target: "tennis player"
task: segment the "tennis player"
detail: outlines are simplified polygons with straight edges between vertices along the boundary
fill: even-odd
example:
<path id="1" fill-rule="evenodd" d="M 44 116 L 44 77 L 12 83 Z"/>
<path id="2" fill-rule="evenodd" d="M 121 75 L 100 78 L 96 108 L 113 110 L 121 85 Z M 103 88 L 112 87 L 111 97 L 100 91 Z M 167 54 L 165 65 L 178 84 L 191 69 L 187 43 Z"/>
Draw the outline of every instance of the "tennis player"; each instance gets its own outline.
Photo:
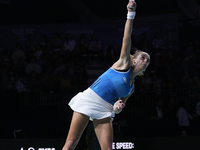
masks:
<path id="1" fill-rule="evenodd" d="M 69 105 L 74 112 L 72 118 L 71 123 L 66 142 L 62 150 L 74 150 L 79 141 L 80 138 L 89 121 L 92 120 L 94 125 L 95 131 L 102 150 L 112 150 L 113 134 L 112 119 L 111 117 L 113 112 L 120 113 L 124 107 L 128 98 L 129 98 L 134 91 L 135 86 L 134 85 L 136 75 L 141 77 L 148 66 L 150 62 L 150 56 L 145 52 L 138 50 L 132 55 L 130 54 L 131 46 L 131 36 L 132 32 L 133 22 L 135 15 L 136 4 L 133 0 L 129 0 L 127 7 L 128 12 L 127 15 L 127 19 L 125 25 L 123 41 L 120 56 L 118 61 L 114 63 L 111 67 L 96 80 L 89 88 L 73 97 L 69 103 Z"/>

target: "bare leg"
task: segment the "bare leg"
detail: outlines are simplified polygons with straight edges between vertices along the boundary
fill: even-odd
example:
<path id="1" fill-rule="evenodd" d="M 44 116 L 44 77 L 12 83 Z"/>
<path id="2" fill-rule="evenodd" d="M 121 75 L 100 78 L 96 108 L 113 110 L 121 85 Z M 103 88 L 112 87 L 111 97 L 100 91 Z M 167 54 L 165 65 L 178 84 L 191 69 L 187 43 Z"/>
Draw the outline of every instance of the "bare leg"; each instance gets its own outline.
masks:
<path id="1" fill-rule="evenodd" d="M 87 125 L 89 121 L 89 117 L 83 114 L 82 114 L 75 112 L 74 111 L 70 127 L 66 141 L 66 142 L 62 150 L 74 150 L 78 143 L 83 132 Z"/>
<path id="2" fill-rule="evenodd" d="M 106 118 L 99 120 L 93 120 L 95 131 L 101 147 L 101 150 L 112 150 L 113 135 L 113 131 L 112 122 L 110 117 L 107 118 Z"/>

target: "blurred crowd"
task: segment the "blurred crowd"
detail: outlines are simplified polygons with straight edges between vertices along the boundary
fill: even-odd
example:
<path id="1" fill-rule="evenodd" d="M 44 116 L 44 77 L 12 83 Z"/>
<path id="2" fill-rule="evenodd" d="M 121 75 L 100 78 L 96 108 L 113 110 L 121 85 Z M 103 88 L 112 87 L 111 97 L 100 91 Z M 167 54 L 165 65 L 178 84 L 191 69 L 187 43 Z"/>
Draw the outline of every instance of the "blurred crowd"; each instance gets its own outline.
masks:
<path id="1" fill-rule="evenodd" d="M 89 41 L 85 34 L 80 35 L 79 40 L 74 40 L 72 35 L 69 32 L 64 39 L 61 38 L 59 33 L 54 33 L 52 38 L 42 34 L 39 39 L 35 39 L 33 34 L 28 35 L 25 44 L 17 43 L 12 50 L 2 46 L 0 48 L 0 72 L 9 75 L 9 83 L 2 85 L 11 88 L 15 88 L 20 92 L 30 90 L 37 90 L 45 92 L 53 91 L 58 93 L 63 92 L 67 92 L 71 90 L 79 91 L 88 86 L 86 81 L 89 77 L 86 70 L 87 64 L 98 64 L 107 66 L 112 64 L 119 56 L 121 45 L 121 43 L 116 43 L 116 45 L 103 45 L 96 34 L 92 34 Z M 161 36 L 159 32 L 156 32 L 153 40 L 149 40 L 143 32 L 139 39 L 132 38 L 132 54 L 137 49 L 138 49 L 148 52 L 151 56 L 151 64 L 142 81 L 142 86 L 140 86 L 140 90 L 146 90 L 170 88 L 187 88 L 191 86 L 199 86 L 200 82 L 198 68 L 200 64 L 198 59 L 200 47 L 199 44 L 199 39 L 194 41 L 190 41 L 182 46 L 181 49 L 172 50 Z"/>
<path id="2" fill-rule="evenodd" d="M 95 67 L 95 65 L 103 65 L 105 70 L 112 65 L 112 63 L 118 59 L 121 47 L 121 43 L 117 43 L 114 45 L 104 45 L 95 33 L 91 36 L 89 41 L 85 34 L 80 35 L 79 39 L 76 41 L 70 33 L 66 34 L 65 38 L 61 38 L 59 33 L 53 33 L 52 38 L 42 34 L 39 39 L 35 39 L 34 35 L 30 34 L 27 38 L 25 44 L 17 43 L 12 50 L 2 46 L 0 48 L 0 72 L 1 78 L 0 85 L 1 89 L 10 89 L 15 90 L 19 93 L 25 92 L 36 91 L 43 93 L 47 93 L 68 94 L 73 95 L 80 91 L 82 91 L 88 87 L 88 79 L 90 79 L 90 75 L 87 71 L 87 66 L 91 65 Z M 195 88 L 200 88 L 200 73 L 198 69 L 200 65 L 199 54 L 200 56 L 200 50 L 199 39 L 182 44 L 178 49 L 172 49 L 166 41 L 162 37 L 159 32 L 156 32 L 153 41 L 147 38 L 146 33 L 142 33 L 138 39 L 132 38 L 132 44 L 131 53 L 138 49 L 142 50 L 149 53 L 151 57 L 151 62 L 149 67 L 146 71 L 144 77 L 137 77 L 138 79 L 136 83 L 136 92 L 158 92 L 164 90 L 186 89 Z M 195 97 L 196 105 L 196 109 L 194 114 L 188 115 L 188 110 L 184 108 L 180 100 L 176 101 L 173 97 L 169 100 L 169 104 L 177 102 L 171 115 L 176 118 L 184 112 L 187 120 L 190 120 L 194 117 L 200 116 L 199 111 L 199 101 L 200 99 L 198 94 L 191 94 L 191 97 Z M 162 99 L 157 99 L 155 104 L 156 106 L 148 112 L 145 112 L 151 116 L 146 116 L 149 123 L 157 129 L 158 126 L 155 122 L 160 122 L 159 126 L 164 122 L 158 121 L 163 118 L 162 109 L 163 103 Z M 133 120 L 124 119 L 126 120 L 119 120 L 121 126 L 126 128 Z M 187 131 L 185 128 L 180 132 L 184 135 Z M 190 125 L 187 121 L 185 124 Z"/>

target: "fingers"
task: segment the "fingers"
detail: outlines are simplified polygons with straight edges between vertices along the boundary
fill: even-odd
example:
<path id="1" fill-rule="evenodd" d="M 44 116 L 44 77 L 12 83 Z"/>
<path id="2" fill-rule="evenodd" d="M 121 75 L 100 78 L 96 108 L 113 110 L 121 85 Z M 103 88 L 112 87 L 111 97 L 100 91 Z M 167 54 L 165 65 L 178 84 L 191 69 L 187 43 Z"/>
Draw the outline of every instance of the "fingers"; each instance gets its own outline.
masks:
<path id="1" fill-rule="evenodd" d="M 121 106 L 123 106 L 124 109 L 125 105 L 121 99 L 119 102 Z"/>
<path id="2" fill-rule="evenodd" d="M 125 106 L 126 105 L 122 102 L 124 101 L 119 98 L 118 102 L 117 100 L 115 104 L 114 103 L 114 108 L 118 110 L 122 110 Z"/>
<path id="3" fill-rule="evenodd" d="M 121 105 L 121 108 L 124 108 L 125 106 L 125 104 L 123 102 Z"/>
<path id="4" fill-rule="evenodd" d="M 123 101 L 122 100 L 118 100 L 117 102 L 122 103 Z"/>
<path id="5" fill-rule="evenodd" d="M 122 101 L 118 103 L 116 103 L 115 108 L 118 109 L 122 109 L 126 106 L 125 105 Z"/>
<path id="6" fill-rule="evenodd" d="M 120 113 L 125 106 L 125 105 L 122 100 L 118 100 L 114 105 L 114 107 L 113 107 L 116 114 Z"/>
<path id="7" fill-rule="evenodd" d="M 127 6 L 128 11 L 135 11 L 136 9 L 136 2 L 132 0 L 129 0 L 129 2 Z"/>
<path id="8" fill-rule="evenodd" d="M 135 3 L 133 0 L 129 0 L 128 6 L 129 5 L 131 7 L 133 7 Z"/>

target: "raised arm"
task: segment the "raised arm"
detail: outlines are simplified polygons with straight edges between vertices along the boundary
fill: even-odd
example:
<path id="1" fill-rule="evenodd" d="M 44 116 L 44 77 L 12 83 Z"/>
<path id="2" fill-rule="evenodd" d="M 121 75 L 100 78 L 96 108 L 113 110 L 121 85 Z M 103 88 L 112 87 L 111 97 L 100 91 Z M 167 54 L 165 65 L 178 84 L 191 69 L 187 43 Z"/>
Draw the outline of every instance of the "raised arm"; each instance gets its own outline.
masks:
<path id="1" fill-rule="evenodd" d="M 130 56 L 129 58 L 131 47 L 131 39 L 132 29 L 133 23 L 133 19 L 127 19 L 126 23 L 125 24 L 124 35 L 122 45 L 120 56 L 121 59 L 126 59 L 128 58 L 129 60 Z"/>
<path id="2" fill-rule="evenodd" d="M 122 44 L 122 46 L 119 60 L 112 66 L 115 69 L 128 69 L 126 68 L 130 67 L 130 57 L 131 43 L 131 39 L 133 24 L 133 20 L 135 16 L 136 4 L 133 0 L 129 0 L 129 2 L 127 6 L 128 13 L 127 15 L 127 19 L 125 24 L 124 33 Z"/>

